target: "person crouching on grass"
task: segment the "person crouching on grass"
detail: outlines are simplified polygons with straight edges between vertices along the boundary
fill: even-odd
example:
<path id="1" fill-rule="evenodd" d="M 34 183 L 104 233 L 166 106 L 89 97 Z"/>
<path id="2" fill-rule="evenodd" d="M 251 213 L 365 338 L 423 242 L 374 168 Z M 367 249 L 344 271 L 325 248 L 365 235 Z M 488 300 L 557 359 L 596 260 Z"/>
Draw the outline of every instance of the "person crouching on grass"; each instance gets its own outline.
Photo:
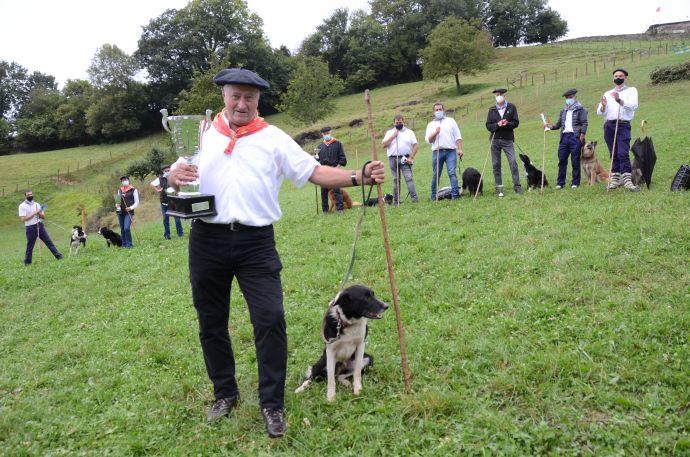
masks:
<path id="1" fill-rule="evenodd" d="M 283 436 L 287 427 L 284 414 L 284 391 L 287 363 L 287 338 L 280 273 L 282 266 L 275 244 L 273 224 L 281 218 L 278 196 L 284 177 L 300 188 L 309 181 L 322 187 L 334 188 L 360 185 L 363 179 L 367 184 L 384 182 L 384 165 L 379 161 L 368 163 L 363 172 L 321 165 L 283 131 L 258 117 L 258 105 L 261 91 L 269 88 L 269 84 L 257 74 L 246 69 L 232 68 L 220 71 L 212 80 L 220 86 L 225 108 L 215 116 L 212 126 L 203 135 L 202 146 L 194 164 L 188 164 L 182 159 L 175 163 L 167 181 L 175 188 L 199 178 L 202 193 L 215 195 L 217 216 L 194 219 L 191 225 L 189 245 L 189 273 L 193 302 L 199 322 L 199 336 L 208 375 L 213 384 L 215 399 L 207 414 L 207 421 L 211 422 L 226 416 L 237 406 L 240 396 L 235 374 L 235 360 L 228 330 L 231 284 L 235 277 L 247 303 L 254 334 L 258 372 L 259 404 L 269 438 Z"/>

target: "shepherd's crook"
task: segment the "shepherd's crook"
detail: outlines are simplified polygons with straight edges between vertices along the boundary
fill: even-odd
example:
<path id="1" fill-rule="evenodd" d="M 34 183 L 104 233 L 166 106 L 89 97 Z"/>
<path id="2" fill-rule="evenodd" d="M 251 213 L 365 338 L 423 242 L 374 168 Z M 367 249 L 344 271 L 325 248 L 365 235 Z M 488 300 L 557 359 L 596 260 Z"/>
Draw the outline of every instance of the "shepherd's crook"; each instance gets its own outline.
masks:
<path id="1" fill-rule="evenodd" d="M 393 302 L 396 318 L 398 335 L 401 354 L 402 368 L 405 393 L 410 393 L 411 389 L 410 382 L 410 375 L 407 362 L 406 348 L 404 338 L 404 334 L 398 300 L 398 294 L 394 276 L 393 265 L 390 249 L 385 214 L 384 204 L 382 194 L 381 185 L 377 183 L 378 205 L 386 255 L 388 274 L 393 298 Z M 369 90 L 365 90 L 365 100 L 367 108 L 368 120 L 368 124 L 371 140 L 372 160 L 377 161 L 377 150 Z"/>
<path id="2" fill-rule="evenodd" d="M 489 156 L 491 152 L 492 147 L 495 135 L 495 131 L 494 131 L 491 136 L 489 148 L 487 153 L 478 185 L 473 198 L 473 201 L 476 201 L 477 196 L 482 185 L 483 177 L 488 161 Z"/>

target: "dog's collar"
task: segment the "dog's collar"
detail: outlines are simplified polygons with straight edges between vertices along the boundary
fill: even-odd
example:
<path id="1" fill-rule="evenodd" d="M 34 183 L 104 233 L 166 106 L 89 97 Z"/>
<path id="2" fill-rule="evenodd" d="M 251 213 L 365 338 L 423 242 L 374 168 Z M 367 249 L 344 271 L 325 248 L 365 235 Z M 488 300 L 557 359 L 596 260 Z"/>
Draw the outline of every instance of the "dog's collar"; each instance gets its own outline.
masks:
<path id="1" fill-rule="evenodd" d="M 326 326 L 326 319 L 323 320 L 322 331 L 322 338 L 325 343 L 330 343 L 336 341 L 340 338 L 342 330 L 343 330 L 353 324 L 346 318 L 346 317 L 339 306 L 336 305 L 337 302 L 340 295 L 340 291 L 333 300 L 329 304 L 329 314 L 332 310 L 337 323 L 336 326 L 336 336 L 331 339 L 327 339 L 325 334 Z"/>

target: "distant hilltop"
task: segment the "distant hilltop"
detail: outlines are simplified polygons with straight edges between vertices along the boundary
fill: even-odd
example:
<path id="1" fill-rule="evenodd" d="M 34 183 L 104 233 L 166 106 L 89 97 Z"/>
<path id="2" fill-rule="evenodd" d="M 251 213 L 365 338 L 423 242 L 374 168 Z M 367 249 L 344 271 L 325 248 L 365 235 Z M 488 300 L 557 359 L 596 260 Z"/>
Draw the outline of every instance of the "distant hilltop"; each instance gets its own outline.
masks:
<path id="1" fill-rule="evenodd" d="M 673 22 L 669 23 L 655 24 L 650 26 L 644 34 L 654 36 L 660 35 L 679 34 L 690 34 L 690 21 L 681 21 L 679 22 Z"/>

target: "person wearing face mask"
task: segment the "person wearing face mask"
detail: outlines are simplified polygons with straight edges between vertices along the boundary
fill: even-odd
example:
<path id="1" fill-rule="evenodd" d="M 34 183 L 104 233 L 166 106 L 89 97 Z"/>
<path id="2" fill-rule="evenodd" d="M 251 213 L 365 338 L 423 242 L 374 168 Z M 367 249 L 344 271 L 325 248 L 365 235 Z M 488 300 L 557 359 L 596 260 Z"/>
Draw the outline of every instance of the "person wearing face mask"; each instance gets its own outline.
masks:
<path id="1" fill-rule="evenodd" d="M 419 147 L 414 131 L 405 127 L 404 122 L 404 117 L 399 114 L 394 117 L 394 127 L 385 133 L 382 143 L 383 147 L 387 150 L 387 154 L 389 161 L 389 166 L 393 175 L 393 204 L 397 206 L 399 203 L 400 187 L 400 174 L 404 177 L 412 203 L 418 203 L 418 196 L 416 192 L 413 176 L 412 166 Z"/>
<path id="2" fill-rule="evenodd" d="M 333 167 L 346 166 L 347 160 L 342 143 L 332 136 L 332 128 L 327 126 L 321 129 L 323 140 L 318 147 L 318 160 L 321 165 Z M 332 188 L 336 203 L 336 208 L 338 213 L 344 213 L 344 208 L 342 194 L 339 188 Z M 328 194 L 331 188 L 321 186 L 322 209 L 324 214 L 328 214 L 329 206 Z"/>
<path id="3" fill-rule="evenodd" d="M 24 222 L 27 241 L 24 262 L 25 265 L 31 265 L 33 250 L 37 238 L 41 239 L 57 260 L 62 259 L 62 255 L 55 246 L 44 226 L 41 219 L 45 219 L 45 214 L 41 205 L 34 201 L 33 193 L 30 189 L 25 192 L 25 200 L 18 206 L 18 215 L 21 221 Z"/>
<path id="4" fill-rule="evenodd" d="M 566 91 L 563 95 L 565 98 L 565 106 L 561 111 L 556 125 L 548 123 L 544 126 L 552 130 L 560 129 L 561 133 L 558 151 L 558 168 L 557 189 L 561 189 L 565 186 L 567 170 L 568 157 L 571 157 L 572 173 L 571 188 L 577 188 L 580 183 L 580 155 L 581 149 L 584 144 L 588 124 L 587 111 L 576 98 L 577 90 L 573 88 Z"/>
<path id="5" fill-rule="evenodd" d="M 510 167 L 514 190 L 519 194 L 521 193 L 518 168 L 515 158 L 514 143 L 514 129 L 518 127 L 519 123 L 518 112 L 514 104 L 507 102 L 504 95 L 508 89 L 498 88 L 493 91 L 497 105 L 491 107 L 488 112 L 486 124 L 486 128 L 491 133 L 490 138 L 493 138 L 491 146 L 492 163 L 496 189 L 499 197 L 504 197 L 503 190 L 501 168 L 501 149 L 505 153 Z"/>
<path id="6" fill-rule="evenodd" d="M 432 171 L 431 200 L 437 200 L 437 190 L 438 182 L 444 163 L 447 171 L 451 186 L 451 199 L 455 199 L 459 198 L 459 187 L 456 172 L 457 164 L 457 160 L 463 156 L 462 136 L 456 121 L 452 118 L 445 116 L 445 112 L 443 104 L 439 102 L 433 106 L 434 119 L 427 126 L 425 136 L 426 142 L 432 146 Z"/>
<path id="7" fill-rule="evenodd" d="M 613 71 L 613 78 L 614 88 L 604 93 L 597 109 L 597 115 L 605 117 L 604 132 L 604 137 L 613 160 L 612 171 L 608 188 L 613 189 L 623 186 L 628 190 L 634 192 L 639 191 L 639 187 L 635 186 L 632 181 L 632 169 L 629 154 L 631 134 L 631 128 L 630 124 L 638 107 L 638 89 L 625 85 L 629 74 L 625 69 L 620 68 Z M 616 145 L 612 144 L 616 136 Z"/>
<path id="8" fill-rule="evenodd" d="M 167 215 L 168 203 L 168 197 L 167 192 L 168 186 L 168 182 L 167 178 L 170 173 L 170 165 L 162 165 L 159 176 L 155 180 L 151 182 L 151 186 L 153 186 L 159 194 L 162 215 L 163 217 L 164 235 L 164 239 L 171 240 L 170 231 L 169 216 Z M 179 217 L 174 217 L 176 229 L 178 237 L 183 237 L 184 233 L 181 221 Z"/>
<path id="9" fill-rule="evenodd" d="M 118 203 L 116 203 L 116 210 L 121 231 L 123 244 L 122 247 L 127 248 L 132 248 L 131 226 L 135 208 L 139 206 L 139 197 L 138 190 L 130 184 L 128 176 L 121 176 L 121 186 L 118 190 L 117 195 Z"/>

